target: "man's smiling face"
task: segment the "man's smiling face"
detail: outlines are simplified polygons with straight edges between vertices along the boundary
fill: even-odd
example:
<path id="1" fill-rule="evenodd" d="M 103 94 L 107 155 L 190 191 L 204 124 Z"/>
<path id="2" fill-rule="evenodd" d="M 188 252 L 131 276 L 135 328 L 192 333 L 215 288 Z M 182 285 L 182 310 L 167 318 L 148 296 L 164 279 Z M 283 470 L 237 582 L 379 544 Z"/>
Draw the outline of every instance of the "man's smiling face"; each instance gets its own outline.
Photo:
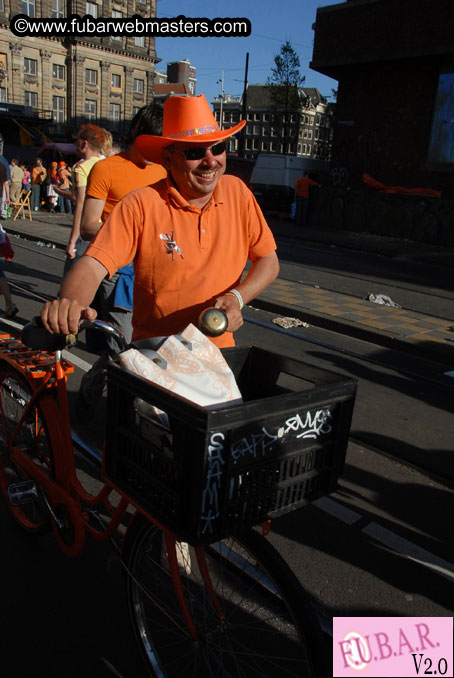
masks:
<path id="1" fill-rule="evenodd" d="M 226 152 L 214 155 L 210 149 L 218 144 L 214 143 L 208 146 L 204 156 L 200 159 L 194 160 L 188 160 L 182 151 L 198 146 L 184 143 L 174 143 L 171 148 L 164 149 L 163 155 L 164 161 L 179 191 L 186 200 L 200 207 L 208 202 L 219 180 L 226 170 Z"/>

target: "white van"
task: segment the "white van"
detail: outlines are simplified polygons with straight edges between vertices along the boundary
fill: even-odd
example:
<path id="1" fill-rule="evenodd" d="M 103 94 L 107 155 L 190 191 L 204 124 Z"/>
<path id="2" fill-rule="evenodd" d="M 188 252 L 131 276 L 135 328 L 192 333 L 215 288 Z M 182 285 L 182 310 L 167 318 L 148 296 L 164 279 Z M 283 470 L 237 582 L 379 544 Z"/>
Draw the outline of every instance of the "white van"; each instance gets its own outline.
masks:
<path id="1" fill-rule="evenodd" d="M 328 161 L 302 157 L 293 155 L 269 154 L 259 154 L 256 159 L 250 181 L 252 191 L 261 205 L 269 209 L 284 210 L 289 208 L 294 196 L 294 187 L 296 180 L 306 172 L 314 175 L 319 180 L 323 174 L 329 172 L 329 165 Z"/>

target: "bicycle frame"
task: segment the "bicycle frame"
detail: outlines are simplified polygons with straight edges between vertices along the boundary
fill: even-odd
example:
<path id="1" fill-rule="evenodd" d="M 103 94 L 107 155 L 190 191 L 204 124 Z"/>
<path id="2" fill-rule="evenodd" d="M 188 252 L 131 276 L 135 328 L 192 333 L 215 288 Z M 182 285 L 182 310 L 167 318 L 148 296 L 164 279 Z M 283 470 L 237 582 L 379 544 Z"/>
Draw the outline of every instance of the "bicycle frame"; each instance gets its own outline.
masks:
<path id="1" fill-rule="evenodd" d="M 96 541 L 105 541 L 114 535 L 130 503 L 136 511 L 134 518 L 140 517 L 155 524 L 163 532 L 171 576 L 179 606 L 183 614 L 188 630 L 196 642 L 200 641 L 184 595 L 175 544 L 179 539 L 137 504 L 108 482 L 104 481 L 103 486 L 97 495 L 90 495 L 82 485 L 77 476 L 74 457 L 66 384 L 68 375 L 74 371 L 74 367 L 62 357 L 60 349 L 54 355 L 28 348 L 17 339 L 8 334 L 2 334 L 0 338 L 0 363 L 7 363 L 20 374 L 30 387 L 32 394 L 11 437 L 11 461 L 26 477 L 37 482 L 53 520 L 52 525 L 61 550 L 69 556 L 79 555 L 83 548 L 87 531 Z M 13 445 L 29 412 L 38 404 L 45 421 L 52 424 L 48 426 L 48 433 L 54 456 L 54 478 L 50 477 L 22 450 Z M 220 606 L 210 581 L 202 550 L 197 548 L 197 557 L 202 575 L 216 610 L 222 615 Z M 91 524 L 89 511 L 83 509 L 82 503 L 88 507 L 106 509 L 110 521 L 100 529 Z M 4 469 L 0 465 L 0 482 L 6 494 L 8 482 Z M 117 492 L 122 496 L 116 508 L 108 497 L 113 491 Z M 0 415 L 4 423 L 5 415 L 0 401 Z M 129 524 L 125 541 L 129 538 L 129 528 L 135 523 L 133 519 Z"/>

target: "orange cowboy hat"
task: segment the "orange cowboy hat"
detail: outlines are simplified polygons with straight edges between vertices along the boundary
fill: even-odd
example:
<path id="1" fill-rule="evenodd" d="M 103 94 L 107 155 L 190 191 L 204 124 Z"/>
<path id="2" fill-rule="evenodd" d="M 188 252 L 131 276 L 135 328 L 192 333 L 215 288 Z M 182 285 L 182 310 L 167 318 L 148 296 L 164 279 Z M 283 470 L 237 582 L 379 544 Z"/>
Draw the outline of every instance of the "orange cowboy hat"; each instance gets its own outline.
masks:
<path id="1" fill-rule="evenodd" d="M 163 130 L 162 136 L 148 135 L 141 135 L 136 138 L 135 143 L 136 148 L 145 160 L 158 163 L 162 161 L 161 152 L 163 148 L 176 142 L 203 145 L 212 144 L 225 139 L 235 134 L 245 126 L 246 120 L 241 121 L 232 128 L 221 130 L 204 95 L 200 95 L 193 97 L 171 96 L 164 101 Z"/>

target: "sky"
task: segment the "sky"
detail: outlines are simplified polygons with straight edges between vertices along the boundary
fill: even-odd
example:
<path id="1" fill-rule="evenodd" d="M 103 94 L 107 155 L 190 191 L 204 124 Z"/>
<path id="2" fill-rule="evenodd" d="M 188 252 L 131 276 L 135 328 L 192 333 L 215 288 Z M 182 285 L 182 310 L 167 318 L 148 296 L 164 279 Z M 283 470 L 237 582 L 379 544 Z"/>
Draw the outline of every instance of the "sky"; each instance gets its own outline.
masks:
<path id="1" fill-rule="evenodd" d="M 279 53 L 281 45 L 288 40 L 299 57 L 301 75 L 305 77 L 304 87 L 316 87 L 323 96 L 330 97 L 333 89 L 337 89 L 337 81 L 310 69 L 309 64 L 312 58 L 314 34 L 312 26 L 315 21 L 317 8 L 338 3 L 343 0 L 222 0 L 157 0 L 157 16 L 170 18 L 182 15 L 193 18 L 204 17 L 210 18 L 247 17 L 251 20 L 252 30 L 250 37 L 233 38 L 173 37 L 156 39 L 156 54 L 162 61 L 156 66 L 157 70 L 165 73 L 167 62 L 188 59 L 196 69 L 196 94 L 204 93 L 209 102 L 221 93 L 221 81 L 224 74 L 224 93 L 239 97 L 243 91 L 246 57 L 249 51 L 248 84 L 265 84 L 274 66 L 274 56 Z"/>

